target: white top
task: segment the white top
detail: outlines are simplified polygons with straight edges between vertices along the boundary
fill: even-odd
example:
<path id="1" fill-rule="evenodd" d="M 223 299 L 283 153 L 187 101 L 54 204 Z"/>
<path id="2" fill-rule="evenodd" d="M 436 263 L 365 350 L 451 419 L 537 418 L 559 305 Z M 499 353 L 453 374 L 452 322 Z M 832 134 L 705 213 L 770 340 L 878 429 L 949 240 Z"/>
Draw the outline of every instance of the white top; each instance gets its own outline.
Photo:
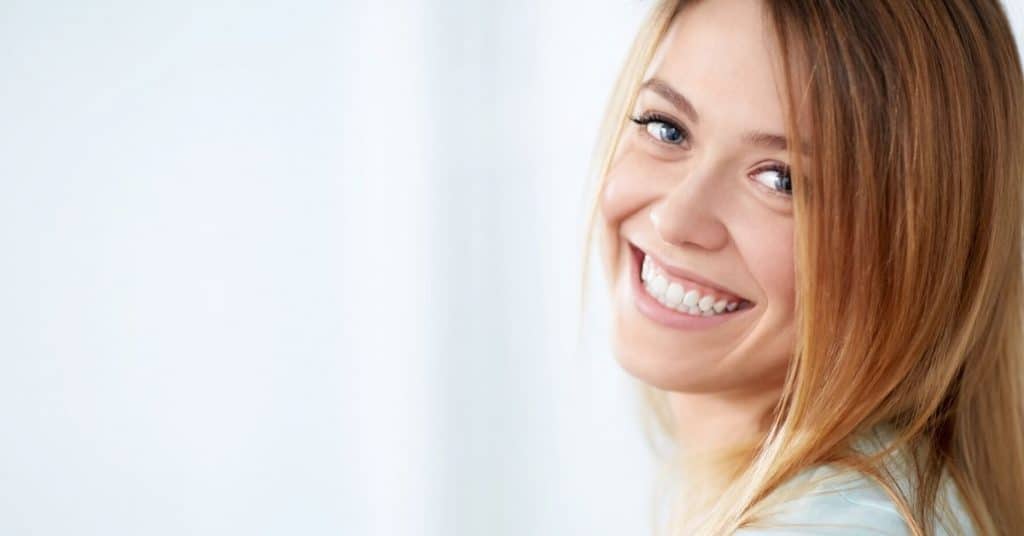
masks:
<path id="1" fill-rule="evenodd" d="M 835 536 L 900 536 L 912 534 L 907 524 L 893 502 L 881 486 L 863 474 L 841 469 L 830 464 L 809 468 L 795 477 L 786 486 L 820 480 L 807 493 L 786 502 L 765 522 L 772 528 L 745 528 L 735 532 L 735 536 L 806 536 L 810 535 Z M 946 477 L 941 492 L 954 512 L 963 530 L 947 529 L 937 519 L 935 526 L 936 536 L 971 536 L 977 533 L 962 503 L 953 481 Z M 854 448 L 870 454 L 882 448 L 882 443 L 892 438 L 886 429 L 879 429 L 874 437 L 860 439 L 854 443 Z M 905 460 L 892 454 L 888 463 L 901 488 L 906 492 L 908 483 Z"/>

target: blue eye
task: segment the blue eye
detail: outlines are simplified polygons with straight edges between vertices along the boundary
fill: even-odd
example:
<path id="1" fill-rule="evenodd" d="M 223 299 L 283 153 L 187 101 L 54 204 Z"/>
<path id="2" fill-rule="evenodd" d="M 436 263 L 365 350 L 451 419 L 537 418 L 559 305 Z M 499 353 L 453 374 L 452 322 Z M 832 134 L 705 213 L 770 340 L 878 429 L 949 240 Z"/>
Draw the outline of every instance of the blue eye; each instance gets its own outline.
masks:
<path id="1" fill-rule="evenodd" d="M 687 138 L 687 134 L 685 130 L 675 124 L 671 119 L 656 113 L 650 113 L 637 117 L 630 118 L 637 125 L 644 126 L 647 133 L 656 140 L 663 143 L 674 145 L 681 145 Z"/>
<path id="2" fill-rule="evenodd" d="M 790 176 L 790 172 L 787 166 L 783 166 L 773 165 L 756 171 L 753 175 L 754 180 L 768 188 L 779 194 L 788 196 L 792 194 L 792 181 Z"/>

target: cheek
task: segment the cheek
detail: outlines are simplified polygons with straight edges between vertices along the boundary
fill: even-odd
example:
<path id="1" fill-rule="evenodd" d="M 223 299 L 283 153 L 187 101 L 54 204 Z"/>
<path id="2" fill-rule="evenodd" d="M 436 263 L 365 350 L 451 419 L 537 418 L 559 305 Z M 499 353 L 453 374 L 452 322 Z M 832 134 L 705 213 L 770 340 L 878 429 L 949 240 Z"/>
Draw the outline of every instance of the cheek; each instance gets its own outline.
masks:
<path id="1" fill-rule="evenodd" d="M 644 168 L 641 163 L 641 159 L 632 152 L 627 150 L 618 157 L 613 165 L 609 170 L 600 201 L 600 207 L 603 220 L 606 225 L 616 227 L 626 218 L 648 204 L 657 196 L 655 181 L 651 180 L 651 171 Z"/>
<path id="2" fill-rule="evenodd" d="M 774 221 L 765 221 L 753 222 L 743 227 L 752 230 L 741 239 L 737 238 L 740 250 L 770 309 L 778 311 L 792 311 L 795 300 L 795 269 L 792 219 L 787 218 Z"/>
<path id="3" fill-rule="evenodd" d="M 748 222 L 742 228 L 747 230 L 740 236 L 734 235 L 738 250 L 748 271 L 760 289 L 763 310 L 738 353 L 739 358 L 752 373 L 745 375 L 741 382 L 762 383 L 773 386 L 780 383 L 791 361 L 796 342 L 795 289 L 795 275 L 793 253 L 792 220 L 765 218 L 763 212 L 757 222 Z"/>
<path id="4" fill-rule="evenodd" d="M 627 219 L 641 214 L 642 209 L 658 198 L 657 181 L 652 180 L 652 171 L 645 168 L 642 164 L 643 159 L 630 150 L 621 152 L 609 170 L 599 201 L 599 223 L 601 228 L 603 254 L 609 273 L 613 275 L 619 253 L 618 249 L 620 228 Z"/>

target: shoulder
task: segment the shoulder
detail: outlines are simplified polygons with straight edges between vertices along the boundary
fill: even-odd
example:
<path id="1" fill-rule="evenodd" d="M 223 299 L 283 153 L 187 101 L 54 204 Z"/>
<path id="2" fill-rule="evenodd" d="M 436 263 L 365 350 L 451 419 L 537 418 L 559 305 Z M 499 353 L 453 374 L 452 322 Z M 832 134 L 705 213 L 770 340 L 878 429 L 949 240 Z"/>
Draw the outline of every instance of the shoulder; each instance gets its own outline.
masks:
<path id="1" fill-rule="evenodd" d="M 736 532 L 736 536 L 778 536 L 817 535 L 840 536 L 866 535 L 899 536 L 911 534 L 911 529 L 882 485 L 862 473 L 829 465 L 818 465 L 803 471 L 779 489 L 785 493 L 783 501 L 771 509 L 762 527 L 745 528 Z M 936 535 L 945 536 L 953 534 L 968 536 L 976 534 L 952 479 L 946 478 L 938 500 L 952 511 L 956 527 L 947 527 L 944 519 L 936 513 Z M 900 455 L 889 458 L 886 463 L 901 489 L 913 495 L 907 460 Z M 884 434 L 872 439 L 855 442 L 859 451 L 873 452 L 888 441 Z"/>
<path id="2" fill-rule="evenodd" d="M 762 527 L 745 528 L 735 532 L 737 536 L 768 536 L 811 535 L 852 536 L 856 535 L 899 536 L 911 534 L 908 525 L 882 487 L 870 479 L 858 473 L 842 472 L 830 466 L 820 466 L 808 471 L 792 480 L 787 487 L 800 485 L 806 487 L 799 495 L 782 503 L 772 510 Z"/>

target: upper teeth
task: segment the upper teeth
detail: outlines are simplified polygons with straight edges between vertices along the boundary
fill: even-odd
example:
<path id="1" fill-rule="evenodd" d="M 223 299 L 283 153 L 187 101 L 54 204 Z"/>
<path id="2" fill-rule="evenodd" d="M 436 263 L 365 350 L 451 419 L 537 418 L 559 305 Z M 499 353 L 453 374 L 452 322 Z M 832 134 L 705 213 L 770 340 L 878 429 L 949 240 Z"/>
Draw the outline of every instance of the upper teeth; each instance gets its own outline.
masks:
<path id="1" fill-rule="evenodd" d="M 731 312 L 739 306 L 740 299 L 719 298 L 712 293 L 701 289 L 695 285 L 689 284 L 690 290 L 685 289 L 683 284 L 677 281 L 670 280 L 666 275 L 649 257 L 645 255 L 642 264 L 641 278 L 648 293 L 664 305 L 682 312 L 694 315 L 710 316 L 727 311 Z"/>

